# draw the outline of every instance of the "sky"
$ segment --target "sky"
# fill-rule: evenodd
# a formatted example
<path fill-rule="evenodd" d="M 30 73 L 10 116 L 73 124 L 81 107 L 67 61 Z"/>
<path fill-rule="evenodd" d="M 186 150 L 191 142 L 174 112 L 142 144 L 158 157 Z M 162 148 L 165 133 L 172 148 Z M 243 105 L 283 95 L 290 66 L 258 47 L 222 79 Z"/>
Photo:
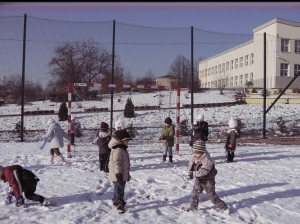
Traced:
<path fill-rule="evenodd" d="M 0 144 L 0 165 L 5 166 L 18 164 L 34 172 L 39 177 L 36 193 L 43 195 L 53 204 L 48 208 L 26 199 L 24 208 L 16 208 L 14 203 L 6 206 L 4 202 L 9 185 L 0 181 L 0 216 L 1 224 L 54 224 L 128 223 L 132 224 L 173 223 L 220 224 L 243 224 L 258 223 L 269 224 L 300 224 L 300 159 L 299 145 L 281 145 L 250 143 L 242 145 L 241 139 L 246 137 L 247 129 L 242 129 L 242 136 L 237 141 L 234 163 L 225 163 L 224 149 L 225 137 L 216 135 L 221 130 L 227 130 L 228 116 L 239 117 L 250 125 L 253 120 L 258 121 L 261 117 L 262 105 L 238 105 L 229 107 L 196 108 L 194 115 L 204 114 L 204 119 L 208 122 L 210 134 L 207 149 L 215 163 L 218 173 L 216 177 L 216 193 L 226 202 L 230 209 L 230 214 L 219 214 L 205 193 L 201 195 L 198 210 L 193 213 L 185 212 L 182 208 L 188 208 L 194 181 L 187 178 L 187 166 L 192 154 L 188 143 L 181 139 L 178 155 L 174 150 L 173 163 L 162 162 L 163 144 L 158 140 L 167 111 L 135 111 L 137 117 L 124 119 L 126 128 L 132 121 L 136 127 L 155 127 L 138 129 L 135 138 L 129 142 L 128 150 L 131 163 L 130 173 L 132 178 L 126 185 L 124 198 L 127 203 L 127 213 L 119 215 L 112 208 L 113 186 L 105 173 L 99 171 L 98 152 L 97 146 L 91 144 L 97 132 L 84 130 L 82 138 L 75 138 L 76 147 L 72 152 L 73 158 L 66 158 L 66 164 L 61 164 L 56 156 L 52 165 L 47 163 L 49 148 L 48 143 L 43 150 L 38 149 L 38 144 L 47 128 L 46 123 L 51 116 L 57 119 L 57 115 L 25 116 L 25 125 L 27 129 L 38 129 L 42 131 L 25 136 L 25 142 L 19 142 L 16 134 L 2 132 Z M 158 93 L 139 94 L 135 93 L 131 95 L 122 94 L 121 102 L 117 102 L 118 96 L 114 98 L 115 107 L 124 108 L 127 97 L 132 97 L 133 105 L 158 105 Z M 109 113 L 83 113 L 74 115 L 84 128 L 97 128 L 100 122 L 109 120 Z M 234 101 L 233 91 L 226 91 L 222 96 L 215 90 L 195 95 L 196 102 L 227 102 Z M 277 104 L 270 112 L 270 117 L 276 119 L 281 116 L 288 120 L 291 115 L 299 116 L 299 104 Z M 106 108 L 111 99 L 104 97 L 103 101 L 83 101 L 80 109 L 74 104 L 74 111 L 84 110 L 93 106 Z M 26 111 L 41 108 L 58 110 L 59 104 L 44 101 L 39 101 L 25 106 Z M 11 129 L 17 118 L 1 116 L 0 130 Z M 20 106 L 11 104 L 0 107 L 1 114 L 14 114 Z M 168 108 L 168 91 L 162 91 L 162 107 Z M 190 109 L 182 109 L 181 120 L 190 115 Z M 186 103 L 189 95 L 182 92 L 182 103 Z M 114 119 L 122 117 L 123 112 L 115 112 Z M 61 149 L 62 155 L 66 157 L 66 146 Z M 175 111 L 171 110 L 171 118 L 175 121 Z M 59 122 L 66 131 L 66 122 Z M 222 122 L 225 126 L 211 126 Z M 275 124 L 274 120 L 267 125 Z M 277 130 L 277 134 L 284 134 Z"/>
<path fill-rule="evenodd" d="M 0 34 L 0 76 L 21 74 L 22 62 L 22 44 L 23 16 L 26 12 L 28 18 L 27 22 L 26 71 L 26 77 L 36 80 L 45 86 L 50 79 L 48 63 L 54 55 L 53 50 L 57 44 L 66 41 L 77 41 L 89 37 L 103 44 L 106 49 L 111 52 L 112 32 L 112 21 L 116 20 L 116 41 L 115 52 L 126 73 L 130 73 L 134 79 L 143 77 L 150 69 L 156 77 L 168 74 L 171 65 L 179 54 L 191 59 L 191 27 L 194 27 L 194 56 L 195 64 L 201 58 L 206 58 L 246 42 L 252 38 L 252 30 L 277 17 L 288 20 L 300 22 L 300 2 L 216 2 L 212 3 L 208 2 L 126 2 L 97 2 L 83 3 L 79 2 L 69 3 L 50 2 L 18 3 L 0 3 L 0 21 L 4 21 L 0 29 L 5 31 Z M 11 16 L 20 17 L 9 20 Z"/>

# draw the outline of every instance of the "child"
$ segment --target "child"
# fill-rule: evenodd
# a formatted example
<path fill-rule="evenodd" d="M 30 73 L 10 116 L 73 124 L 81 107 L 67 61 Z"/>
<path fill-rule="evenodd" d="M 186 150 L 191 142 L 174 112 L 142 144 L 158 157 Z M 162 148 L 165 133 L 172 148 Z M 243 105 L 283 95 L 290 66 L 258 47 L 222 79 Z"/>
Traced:
<path fill-rule="evenodd" d="M 193 145 L 193 156 L 189 162 L 188 167 L 191 180 L 195 176 L 195 181 L 192 192 L 191 191 L 190 207 L 187 211 L 196 211 L 198 207 L 199 201 L 199 195 L 204 191 L 206 192 L 213 204 L 217 206 L 219 210 L 223 212 L 229 209 L 225 202 L 221 200 L 215 191 L 215 176 L 217 175 L 217 171 L 215 167 L 214 162 L 207 151 L 205 145 L 202 141 L 196 140 Z"/>
<path fill-rule="evenodd" d="M 55 153 L 61 159 L 61 163 L 63 163 L 66 161 L 60 152 L 59 148 L 64 147 L 64 143 L 63 138 L 65 138 L 69 140 L 69 136 L 65 133 L 59 124 L 52 118 L 50 118 L 47 123 L 49 126 L 47 133 L 42 137 L 44 140 L 45 141 L 50 141 L 50 145 L 51 149 L 50 148 L 49 164 L 51 164 L 53 163 L 54 155 Z"/>
<path fill-rule="evenodd" d="M 75 136 L 76 126 L 75 119 L 72 115 L 71 117 L 71 138 L 70 143 L 73 148 L 74 148 L 75 142 Z"/>
<path fill-rule="evenodd" d="M 100 172 L 103 171 L 108 174 L 109 170 L 108 166 L 109 162 L 109 158 L 111 150 L 108 146 L 109 141 L 111 140 L 111 136 L 108 130 L 109 127 L 107 123 L 103 122 L 101 122 L 100 127 L 100 132 L 99 132 L 97 137 L 94 141 L 93 144 L 94 144 L 98 145 L 99 151 L 99 156 Z"/>
<path fill-rule="evenodd" d="M 118 130 L 126 129 L 125 128 L 124 121 L 123 121 L 120 119 L 116 121 L 115 124 L 115 131 Z"/>
<path fill-rule="evenodd" d="M 164 127 L 161 134 L 160 140 L 163 140 L 163 143 L 165 147 L 165 150 L 163 154 L 163 162 L 167 161 L 166 160 L 167 154 L 169 155 L 169 162 L 173 163 L 172 157 L 173 159 L 172 148 L 174 145 L 174 140 L 175 130 L 173 124 L 172 126 L 172 121 L 170 117 L 167 117 L 164 122 Z"/>
<path fill-rule="evenodd" d="M 204 116 L 203 114 L 199 114 L 196 121 L 196 124 L 193 125 L 193 129 L 194 135 L 193 135 L 189 145 L 192 146 L 193 146 L 193 144 L 196 140 L 200 140 L 204 141 L 204 142 L 208 140 L 208 124 L 205 120 L 204 122 Z"/>
<path fill-rule="evenodd" d="M 130 181 L 130 163 L 129 154 L 127 150 L 129 141 L 132 139 L 126 129 L 118 130 L 114 132 L 108 146 L 111 148 L 110 162 L 109 169 L 109 179 L 113 182 L 114 188 L 114 194 L 112 199 L 113 205 L 121 213 L 126 211 L 124 207 L 126 203 L 124 200 L 124 193 L 126 181 Z"/>
<path fill-rule="evenodd" d="M 237 129 L 237 120 L 233 119 L 235 118 L 230 118 L 229 122 L 228 123 L 229 129 L 227 132 L 221 131 L 221 133 L 219 134 L 223 135 L 227 136 L 227 137 L 225 145 L 226 153 L 226 163 L 233 162 L 233 160 L 235 155 L 234 154 L 236 147 L 236 142 L 238 137 L 239 139 L 240 135 Z"/>
<path fill-rule="evenodd" d="M 5 182 L 9 182 L 8 183 L 10 187 L 10 192 L 8 192 L 8 195 L 5 202 L 7 204 L 11 204 L 12 202 L 12 196 L 15 196 L 16 200 L 16 206 L 19 207 L 24 205 L 24 199 L 22 195 L 22 192 L 24 192 L 25 198 L 29 200 L 36 201 L 43 205 L 49 205 L 49 201 L 42 196 L 37 194 L 35 194 L 37 183 L 39 180 L 37 176 L 29 170 L 22 168 L 22 166 L 18 165 L 12 165 L 6 167 L 0 166 L 0 179 Z"/>

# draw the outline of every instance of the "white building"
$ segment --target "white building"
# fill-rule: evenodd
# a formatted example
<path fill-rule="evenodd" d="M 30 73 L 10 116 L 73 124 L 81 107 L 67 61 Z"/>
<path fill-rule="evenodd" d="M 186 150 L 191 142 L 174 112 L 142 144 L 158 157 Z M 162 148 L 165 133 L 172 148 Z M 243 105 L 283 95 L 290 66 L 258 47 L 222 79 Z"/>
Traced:
<path fill-rule="evenodd" d="M 245 82 L 252 81 L 254 87 L 259 88 L 263 88 L 264 66 L 264 33 L 266 33 L 266 66 L 267 88 L 285 88 L 288 84 L 300 70 L 300 22 L 295 22 L 282 19 L 276 18 L 258 27 L 253 30 L 253 40 L 216 55 L 199 62 L 199 78 L 201 82 L 201 87 L 206 88 L 216 88 L 221 86 L 228 88 L 245 87 Z M 299 76 L 289 88 L 300 88 L 300 78 Z"/>

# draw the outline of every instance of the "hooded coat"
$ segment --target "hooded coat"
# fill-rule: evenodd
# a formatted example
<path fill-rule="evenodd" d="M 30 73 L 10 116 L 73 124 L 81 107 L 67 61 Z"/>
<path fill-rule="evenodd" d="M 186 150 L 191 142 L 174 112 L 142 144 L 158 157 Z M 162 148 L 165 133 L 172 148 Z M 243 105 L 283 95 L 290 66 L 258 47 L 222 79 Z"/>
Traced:
<path fill-rule="evenodd" d="M 108 145 L 111 150 L 109 166 L 109 180 L 115 182 L 117 181 L 116 174 L 121 173 L 123 178 L 123 181 L 129 181 L 130 179 L 130 173 L 129 175 L 130 169 L 130 161 L 129 154 L 127 150 L 127 146 L 122 143 L 122 142 L 117 140 L 116 138 L 112 137 Z"/>
<path fill-rule="evenodd" d="M 47 132 L 43 137 L 45 140 L 50 142 L 50 147 L 53 148 L 60 148 L 64 147 L 64 142 L 63 138 L 65 138 L 68 140 L 70 139 L 68 135 L 66 134 L 58 123 L 51 123 L 49 127 Z"/>
<path fill-rule="evenodd" d="M 105 154 L 110 152 L 111 150 L 108 146 L 109 141 L 110 143 L 111 137 L 110 133 L 103 131 L 100 130 L 100 131 L 93 143 L 96 145 L 98 145 L 99 150 L 99 154 Z"/>
<path fill-rule="evenodd" d="M 174 141 L 175 129 L 173 125 L 172 124 L 168 126 L 166 124 L 164 127 L 161 134 L 161 138 L 163 141 L 164 146 L 166 147 L 170 146 L 174 146 Z"/>

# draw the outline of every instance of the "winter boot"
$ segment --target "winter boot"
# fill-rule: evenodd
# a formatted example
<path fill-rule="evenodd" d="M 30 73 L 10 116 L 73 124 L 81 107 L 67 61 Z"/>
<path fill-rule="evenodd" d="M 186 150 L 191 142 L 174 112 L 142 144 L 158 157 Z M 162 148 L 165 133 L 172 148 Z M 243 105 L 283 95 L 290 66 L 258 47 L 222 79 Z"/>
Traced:
<path fill-rule="evenodd" d="M 163 162 L 167 161 L 166 160 L 166 157 L 168 156 L 164 155 L 163 156 Z"/>
<path fill-rule="evenodd" d="M 48 159 L 48 163 L 50 164 L 54 164 L 53 163 L 54 156 L 52 155 L 50 155 Z"/>
<path fill-rule="evenodd" d="M 59 155 L 60 159 L 61 159 L 61 163 L 65 163 L 65 160 L 63 156 L 61 155 Z"/>
<path fill-rule="evenodd" d="M 169 162 L 173 163 L 173 159 L 172 161 L 173 156 L 169 156 Z"/>

